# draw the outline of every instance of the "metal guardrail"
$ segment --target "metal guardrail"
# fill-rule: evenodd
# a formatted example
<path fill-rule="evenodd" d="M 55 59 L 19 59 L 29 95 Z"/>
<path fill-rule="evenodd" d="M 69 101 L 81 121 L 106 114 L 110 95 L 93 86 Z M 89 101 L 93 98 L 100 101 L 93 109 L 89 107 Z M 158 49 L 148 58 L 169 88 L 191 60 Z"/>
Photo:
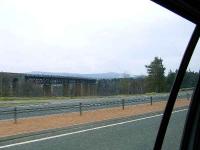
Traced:
<path fill-rule="evenodd" d="M 147 103 L 151 104 L 152 106 L 154 102 L 165 101 L 168 99 L 169 95 L 165 94 L 166 95 L 149 96 L 137 97 L 133 99 L 124 99 L 109 101 L 98 102 L 92 103 L 80 103 L 68 105 L 63 104 L 59 104 L 58 106 L 47 105 L 31 106 L 24 106 L 12 107 L 0 109 L 0 120 L 10 119 L 14 119 L 14 123 L 17 123 L 17 119 L 20 118 L 30 117 L 35 116 L 39 116 L 46 115 L 63 113 L 70 112 L 80 112 L 80 116 L 83 115 L 83 111 L 93 110 L 98 109 L 116 107 L 120 107 L 120 105 L 124 111 L 125 107 L 125 106 L 132 105 Z M 189 100 L 191 97 L 191 93 L 182 93 L 178 95 L 178 99 L 185 98 Z"/>

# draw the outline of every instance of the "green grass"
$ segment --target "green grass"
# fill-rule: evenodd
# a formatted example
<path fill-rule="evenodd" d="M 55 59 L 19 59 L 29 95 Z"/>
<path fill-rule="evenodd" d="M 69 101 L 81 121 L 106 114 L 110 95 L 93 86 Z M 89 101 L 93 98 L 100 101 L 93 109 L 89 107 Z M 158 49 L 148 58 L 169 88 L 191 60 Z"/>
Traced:
<path fill-rule="evenodd" d="M 0 97 L 0 101 L 19 101 L 24 100 L 28 101 L 35 100 L 45 100 L 56 99 L 60 100 L 65 99 L 69 99 L 69 97 Z"/>
<path fill-rule="evenodd" d="M 20 101 L 25 101 L 27 103 L 31 103 L 36 101 L 40 102 L 38 101 L 45 101 L 43 102 L 47 101 L 46 102 L 53 100 L 61 100 L 78 99 L 86 99 L 103 98 L 111 98 L 124 97 L 141 96 L 145 96 L 158 95 L 158 93 L 146 93 L 144 94 L 126 94 L 118 95 L 102 96 L 80 96 L 74 97 L 76 96 L 72 97 L 53 97 L 55 96 L 49 97 L 0 97 L 0 102 L 13 101 L 22 102 Z M 161 94 L 160 92 L 159 94 Z"/>
<path fill-rule="evenodd" d="M 159 93 L 151 92 L 153 93 L 137 94 L 132 94 L 134 95 L 128 94 L 120 95 L 102 96 L 91 96 L 67 97 L 0 97 L 0 107 L 9 107 L 25 105 L 31 105 L 46 104 L 51 102 L 55 102 L 61 100 L 65 101 L 73 99 L 87 99 L 92 101 L 93 100 L 99 98 L 108 98 L 119 99 L 131 97 L 144 96 L 150 96 L 161 95 L 170 94 L 168 93 Z"/>

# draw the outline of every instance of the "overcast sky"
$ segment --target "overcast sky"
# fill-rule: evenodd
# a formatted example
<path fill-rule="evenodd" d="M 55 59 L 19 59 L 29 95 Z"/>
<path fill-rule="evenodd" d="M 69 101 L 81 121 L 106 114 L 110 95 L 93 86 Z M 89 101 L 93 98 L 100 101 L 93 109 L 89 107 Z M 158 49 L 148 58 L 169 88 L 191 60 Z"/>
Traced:
<path fill-rule="evenodd" d="M 175 70 L 178 67 L 185 48 L 195 26 L 190 22 L 147 0 L 133 1 L 135 0 L 42 0 L 0 0 L 0 71 L 15 72 L 27 72 L 34 71 L 57 72 L 82 73 L 91 73 L 114 72 L 128 73 L 137 75 L 146 74 L 145 65 L 150 63 L 155 56 L 161 57 L 168 73 L 169 69 Z M 196 52 L 189 69 L 199 71 L 199 66 L 200 52 Z M 200 50 L 200 44 L 198 43 L 197 49 Z"/>

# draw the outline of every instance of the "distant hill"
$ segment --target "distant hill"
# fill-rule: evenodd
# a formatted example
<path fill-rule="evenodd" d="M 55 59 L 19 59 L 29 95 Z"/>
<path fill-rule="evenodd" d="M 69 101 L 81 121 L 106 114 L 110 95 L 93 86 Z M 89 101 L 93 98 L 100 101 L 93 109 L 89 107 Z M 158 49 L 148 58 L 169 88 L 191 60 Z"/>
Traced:
<path fill-rule="evenodd" d="M 70 73 L 66 73 L 52 72 L 48 72 L 32 71 L 34 72 L 29 72 L 29 74 L 47 75 L 51 75 L 64 76 L 69 77 L 67 76 L 74 77 L 81 77 L 85 78 L 100 79 L 111 79 L 120 78 L 129 77 L 133 78 L 144 77 L 142 76 L 138 76 L 132 75 L 121 73 L 110 72 L 106 73 L 100 73 L 90 74 L 86 74 Z"/>

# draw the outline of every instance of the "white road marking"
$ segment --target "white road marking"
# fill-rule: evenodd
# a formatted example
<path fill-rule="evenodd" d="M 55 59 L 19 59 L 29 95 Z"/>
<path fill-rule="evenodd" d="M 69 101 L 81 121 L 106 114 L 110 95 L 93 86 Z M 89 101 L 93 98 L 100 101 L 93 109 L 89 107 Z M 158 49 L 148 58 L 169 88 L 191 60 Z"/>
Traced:
<path fill-rule="evenodd" d="M 109 127 L 113 127 L 118 125 L 122 125 L 125 124 L 139 121 L 147 119 L 149 119 L 162 116 L 164 114 L 156 114 L 158 115 L 154 115 L 146 117 L 136 119 L 132 120 L 130 120 L 122 122 L 111 124 L 106 125 L 93 128 L 83 130 L 67 133 L 62 134 L 48 137 L 36 139 L 35 140 L 31 140 L 17 143 L 5 145 L 4 146 L 0 146 L 0 149 L 12 147 L 16 146 L 23 145 L 36 142 L 43 141 L 47 140 L 61 137 L 71 135 L 82 133 L 86 132 L 100 129 Z M 176 113 L 188 110 L 189 109 L 180 109 L 182 110 L 177 110 L 172 112 L 172 113 Z"/>

